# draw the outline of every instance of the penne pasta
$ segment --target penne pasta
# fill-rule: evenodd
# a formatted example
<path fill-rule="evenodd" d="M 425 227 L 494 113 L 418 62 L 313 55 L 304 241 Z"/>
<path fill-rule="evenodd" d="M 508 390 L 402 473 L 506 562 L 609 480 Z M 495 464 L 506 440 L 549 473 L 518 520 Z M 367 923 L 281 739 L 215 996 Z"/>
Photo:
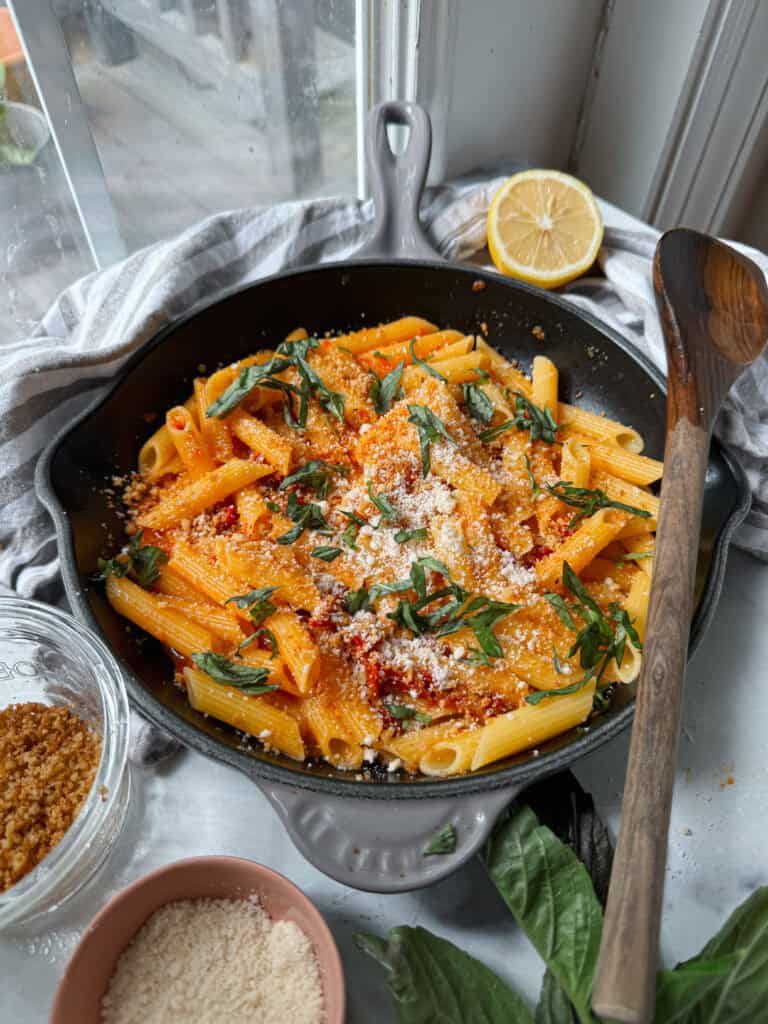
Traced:
<path fill-rule="evenodd" d="M 191 708 L 253 737 L 269 751 L 384 780 L 406 771 L 437 779 L 471 772 L 538 747 L 589 718 L 597 685 L 630 683 L 641 667 L 659 502 L 648 486 L 660 478 L 664 465 L 641 454 L 643 439 L 634 428 L 558 400 L 559 367 L 542 353 L 533 357 L 531 379 L 483 337 L 443 328 L 415 315 L 387 323 L 317 340 L 298 327 L 282 342 L 194 380 L 193 396 L 166 411 L 166 422 L 143 444 L 138 461 L 142 479 L 126 485 L 128 543 L 98 564 L 112 609 L 161 642 L 170 653 L 168 677 L 184 684 Z M 255 386 L 244 370 L 278 359 Z M 207 411 L 229 388 L 219 419 Z"/>
<path fill-rule="evenodd" d="M 298 761 L 305 759 L 306 752 L 297 721 L 290 715 L 266 701 L 263 697 L 246 695 L 234 688 L 219 684 L 197 669 L 185 668 L 184 673 L 187 692 L 191 706 L 196 710 L 225 722 L 242 731 L 259 739 L 267 745 Z"/>
<path fill-rule="evenodd" d="M 211 506 L 221 501 L 240 489 L 271 472 L 270 466 L 239 459 L 234 459 L 229 462 L 205 474 L 182 489 L 161 500 L 152 510 L 139 518 L 140 525 L 154 529 L 166 528 L 183 518 L 192 518 Z"/>

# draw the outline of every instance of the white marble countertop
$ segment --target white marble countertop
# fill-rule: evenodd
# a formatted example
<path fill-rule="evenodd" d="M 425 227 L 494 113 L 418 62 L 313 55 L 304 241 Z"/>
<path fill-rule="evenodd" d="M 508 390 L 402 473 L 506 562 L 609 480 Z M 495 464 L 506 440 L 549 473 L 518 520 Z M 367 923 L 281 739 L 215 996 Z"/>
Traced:
<path fill-rule="evenodd" d="M 97 881 L 55 923 L 55 930 L 41 935 L 0 939 L 0 1022 L 38 1024 L 46 1020 L 56 984 L 84 926 L 109 895 L 150 870 L 180 857 L 214 853 L 238 855 L 267 864 L 288 876 L 315 901 L 336 936 L 346 970 L 349 1001 L 348 1024 L 388 1024 L 396 1020 L 380 969 L 354 948 L 353 933 L 365 929 L 380 933 L 397 924 L 420 924 L 457 943 L 513 983 L 533 1003 L 543 969 L 476 861 L 433 888 L 396 896 L 378 896 L 353 891 L 322 876 L 296 853 L 269 804 L 242 774 L 192 753 L 184 753 L 158 772 L 134 772 L 134 801 L 121 843 Z M 694 953 L 755 886 L 768 883 L 768 673 L 768 566 L 732 551 L 718 614 L 689 671 L 677 783 L 673 808 L 663 930 L 663 956 L 669 964 Z M 628 737 L 624 735 L 576 764 L 575 771 L 615 833 L 617 827 Z"/>

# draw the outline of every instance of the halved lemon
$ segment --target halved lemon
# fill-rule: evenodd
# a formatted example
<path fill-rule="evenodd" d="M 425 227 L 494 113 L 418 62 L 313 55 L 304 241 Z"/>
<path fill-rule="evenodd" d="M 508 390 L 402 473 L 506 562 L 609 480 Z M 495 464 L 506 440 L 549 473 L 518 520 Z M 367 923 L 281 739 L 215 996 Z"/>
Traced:
<path fill-rule="evenodd" d="M 487 231 L 490 254 L 497 268 L 506 274 L 546 289 L 555 288 L 574 279 L 588 270 L 596 258 L 603 238 L 603 221 L 594 196 L 588 187 L 572 176 L 553 170 L 526 170 L 511 177 L 501 186 L 494 196 L 489 209 Z"/>

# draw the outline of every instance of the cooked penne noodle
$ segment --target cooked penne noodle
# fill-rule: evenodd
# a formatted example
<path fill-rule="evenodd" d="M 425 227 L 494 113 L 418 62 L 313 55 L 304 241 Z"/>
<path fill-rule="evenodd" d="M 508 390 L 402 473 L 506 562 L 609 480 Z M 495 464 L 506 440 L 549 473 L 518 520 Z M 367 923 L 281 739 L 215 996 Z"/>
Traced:
<path fill-rule="evenodd" d="M 211 506 L 225 499 L 235 492 L 271 472 L 271 466 L 240 459 L 235 459 L 205 474 L 182 489 L 161 500 L 152 510 L 139 518 L 140 525 L 154 529 L 161 529 L 169 527 L 183 518 L 192 518 Z"/>
<path fill-rule="evenodd" d="M 264 424 L 260 419 L 238 409 L 227 419 L 233 434 L 253 451 L 260 456 L 282 476 L 288 475 L 291 466 L 292 454 L 291 444 Z"/>
<path fill-rule="evenodd" d="M 251 587 L 266 586 L 274 586 L 278 588 L 275 597 L 275 601 L 286 602 L 294 607 L 312 611 L 321 602 L 320 594 L 316 586 L 297 564 L 290 551 L 278 549 L 271 551 L 269 557 L 251 548 L 241 547 L 234 549 L 224 545 L 220 553 L 221 562 L 229 574 Z"/>
<path fill-rule="evenodd" d="M 475 351 L 464 355 L 452 357 L 441 361 L 435 360 L 430 362 L 429 366 L 443 378 L 449 385 L 481 380 L 477 370 L 485 370 L 489 363 L 487 356 L 481 352 Z M 419 366 L 410 366 L 405 369 L 402 379 L 403 386 L 406 391 L 413 390 L 428 377 L 428 371 Z"/>
<path fill-rule="evenodd" d="M 345 723 L 341 721 L 335 711 L 322 700 L 314 695 L 303 702 L 304 719 L 323 758 L 333 765 L 347 770 L 358 769 L 363 763 L 363 750 L 355 736 L 350 733 Z"/>
<path fill-rule="evenodd" d="M 439 741 L 425 751 L 419 762 L 419 769 L 424 774 L 434 776 L 445 776 L 459 774 L 465 772 L 471 768 L 482 732 L 482 727 L 472 731 L 466 730 L 459 732 L 454 736 Z"/>
<path fill-rule="evenodd" d="M 164 422 L 141 447 L 138 458 L 138 466 L 140 474 L 147 480 L 151 482 L 171 471 L 170 466 L 177 458 L 177 451 L 167 427 Z M 195 400 L 193 395 L 185 404 L 185 408 L 192 412 L 195 408 Z"/>
<path fill-rule="evenodd" d="M 628 594 L 622 603 L 641 640 L 644 641 L 646 628 L 651 576 L 639 569 L 633 579 Z"/>
<path fill-rule="evenodd" d="M 234 451 L 229 428 L 225 422 L 214 417 L 207 417 L 207 409 L 210 404 L 208 397 L 205 378 L 196 378 L 194 382 L 194 392 L 197 422 L 208 449 L 218 462 L 226 462 L 233 457 Z"/>
<path fill-rule="evenodd" d="M 294 613 L 280 610 L 276 612 L 268 618 L 267 625 L 276 638 L 281 659 L 288 667 L 300 693 L 309 692 L 320 671 L 320 651 L 301 621 Z"/>
<path fill-rule="evenodd" d="M 532 383 L 531 400 L 536 406 L 549 411 L 556 424 L 558 420 L 558 370 L 554 363 L 546 356 L 535 356 L 533 361 L 532 374 Z"/>
<path fill-rule="evenodd" d="M 355 355 L 398 343 L 407 342 L 413 338 L 437 332 L 437 326 L 419 317 L 408 316 L 373 328 L 367 328 L 348 334 L 339 336 L 333 339 L 333 345 Z"/>
<path fill-rule="evenodd" d="M 463 352 L 454 354 L 462 354 L 472 350 L 475 341 L 471 336 L 465 337 L 458 331 L 452 330 L 434 331 L 434 332 L 401 342 L 381 347 L 361 354 L 359 358 L 360 364 L 371 369 L 379 370 L 385 373 L 401 361 L 406 365 L 410 365 L 412 361 L 410 346 L 410 341 L 413 340 L 413 351 L 418 358 L 434 357 L 438 349 L 444 351 L 454 347 L 454 343 L 463 342 Z"/>
<path fill-rule="evenodd" d="M 630 538 L 620 538 L 622 545 L 628 554 L 633 554 L 643 556 L 637 559 L 636 564 L 650 577 L 652 577 L 654 560 L 653 556 L 655 548 L 655 539 L 651 533 L 646 533 Z"/>
<path fill-rule="evenodd" d="M 375 746 L 392 758 L 399 758 L 404 762 L 409 771 L 414 771 L 418 770 L 423 757 L 430 748 L 436 743 L 446 739 L 457 732 L 456 720 L 448 720 L 406 732 L 393 739 L 379 741 Z"/>
<path fill-rule="evenodd" d="M 592 709 L 595 688 L 595 684 L 593 680 L 581 690 L 571 694 L 547 698 L 535 706 L 525 705 L 516 710 L 491 720 L 479 730 L 479 737 L 470 767 L 475 770 L 500 759 L 527 750 L 568 730 L 585 721 Z"/>
<path fill-rule="evenodd" d="M 638 454 L 643 451 L 644 444 L 641 435 L 634 429 L 600 415 L 578 407 L 564 403 L 558 403 L 559 422 L 562 426 L 600 442 L 612 443 L 632 453 Z"/>
<path fill-rule="evenodd" d="M 190 411 L 181 405 L 170 409 L 166 416 L 166 426 L 178 455 L 191 479 L 196 479 L 215 468 L 215 464 Z"/>
<path fill-rule="evenodd" d="M 598 443 L 590 446 L 590 454 L 593 471 L 604 471 L 631 483 L 643 486 L 654 483 L 660 479 L 663 471 L 663 462 L 640 455 L 611 444 Z M 589 438 L 583 437 L 584 443 L 589 444 Z"/>
<path fill-rule="evenodd" d="M 285 340 L 290 342 L 291 341 L 306 340 L 309 336 L 307 330 L 303 326 L 295 329 L 285 336 Z"/>
<path fill-rule="evenodd" d="M 485 340 L 478 336 L 476 340 L 476 350 L 486 355 L 489 360 L 489 367 L 494 377 L 505 387 L 509 389 L 512 393 L 519 392 L 530 398 L 532 391 L 532 384 L 519 369 L 511 364 L 508 360 L 489 345 Z"/>
<path fill-rule="evenodd" d="M 196 710 L 225 722 L 242 731 L 261 740 L 268 746 L 284 753 L 295 760 L 304 760 L 306 753 L 297 721 L 284 711 L 272 705 L 261 696 L 249 696 L 232 687 L 217 683 L 204 673 L 196 669 L 186 668 L 184 674 L 190 704 Z"/>
<path fill-rule="evenodd" d="M 560 581 L 564 562 L 567 562 L 576 573 L 581 572 L 592 559 L 618 535 L 627 522 L 628 515 L 610 509 L 601 509 L 593 515 L 582 521 L 581 525 L 563 543 L 554 553 L 538 563 L 536 569 L 539 580 L 545 587 L 551 587 Z"/>
<path fill-rule="evenodd" d="M 573 438 L 570 438 L 563 443 L 561 457 L 560 479 L 568 482 L 579 488 L 587 488 L 590 484 L 591 460 L 588 448 Z"/>
<path fill-rule="evenodd" d="M 110 576 L 107 581 L 107 596 L 111 605 L 116 611 L 170 648 L 187 657 L 193 653 L 209 651 L 213 646 L 213 636 L 211 631 L 192 621 L 177 611 L 164 606 L 161 599 L 145 590 L 125 577 Z"/>

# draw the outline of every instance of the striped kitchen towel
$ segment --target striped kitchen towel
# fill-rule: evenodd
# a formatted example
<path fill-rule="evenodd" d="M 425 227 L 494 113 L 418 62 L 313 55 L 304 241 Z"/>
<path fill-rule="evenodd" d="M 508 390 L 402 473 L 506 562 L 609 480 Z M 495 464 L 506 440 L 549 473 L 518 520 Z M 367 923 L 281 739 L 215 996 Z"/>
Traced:
<path fill-rule="evenodd" d="M 59 297 L 35 332 L 25 340 L 0 347 L 0 587 L 52 602 L 62 599 L 56 547 L 51 521 L 33 494 L 33 469 L 40 450 L 120 369 L 129 356 L 165 324 L 224 289 L 253 281 L 282 269 L 351 256 L 370 231 L 373 212 L 371 201 L 325 199 L 230 211 L 213 216 L 175 237 L 137 252 L 123 262 L 76 282 Z M 663 345 L 653 299 L 650 262 L 658 233 L 603 201 L 606 230 L 600 261 L 605 277 L 578 280 L 564 290 L 564 298 L 614 326 L 659 366 L 664 367 Z M 717 433 L 739 457 L 749 476 L 755 500 L 749 518 L 738 534 L 735 543 L 759 557 L 768 558 L 768 362 L 764 359 L 736 384 L 719 418 Z M 487 265 L 485 219 L 489 201 L 502 178 L 497 175 L 460 181 L 427 191 L 421 213 L 433 241 L 445 257 Z M 740 247 L 768 273 L 768 257 L 754 250 Z"/>

